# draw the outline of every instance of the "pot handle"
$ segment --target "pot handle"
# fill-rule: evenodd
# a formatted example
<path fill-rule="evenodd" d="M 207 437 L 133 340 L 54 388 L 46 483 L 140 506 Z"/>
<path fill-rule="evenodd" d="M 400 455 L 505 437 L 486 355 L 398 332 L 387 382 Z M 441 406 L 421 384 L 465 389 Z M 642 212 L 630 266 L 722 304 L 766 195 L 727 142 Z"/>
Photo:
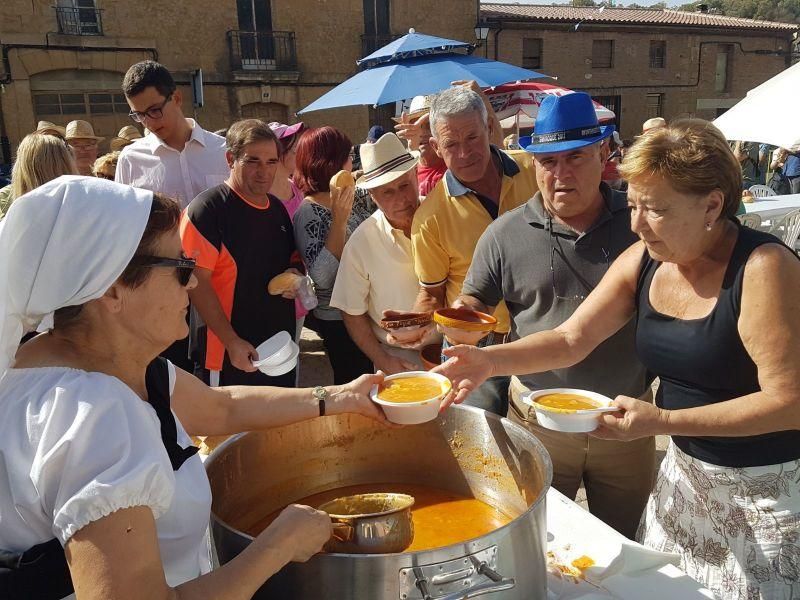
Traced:
<path fill-rule="evenodd" d="M 476 585 L 469 588 L 442 596 L 432 596 L 430 590 L 427 579 L 421 569 L 415 567 L 414 571 L 416 578 L 416 584 L 423 596 L 423 600 L 464 600 L 511 589 L 515 587 L 515 578 L 505 578 L 488 566 L 487 562 L 482 562 L 478 565 L 477 572 L 484 575 L 492 581 Z"/>

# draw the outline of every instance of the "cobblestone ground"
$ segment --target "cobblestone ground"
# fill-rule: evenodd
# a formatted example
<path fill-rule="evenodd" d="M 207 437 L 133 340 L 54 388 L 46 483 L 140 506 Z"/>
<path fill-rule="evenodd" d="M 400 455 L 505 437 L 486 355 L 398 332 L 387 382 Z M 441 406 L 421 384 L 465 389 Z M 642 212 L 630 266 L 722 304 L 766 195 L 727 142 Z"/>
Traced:
<path fill-rule="evenodd" d="M 330 364 L 325 354 L 322 342 L 315 332 L 305 328 L 302 333 L 300 344 L 301 353 L 300 358 L 300 386 L 304 387 L 309 386 L 332 384 L 332 373 Z M 658 436 L 656 440 L 656 459 L 658 464 L 662 460 L 668 444 L 668 436 Z M 586 497 L 583 487 L 581 487 L 575 500 L 582 508 L 587 508 Z"/>

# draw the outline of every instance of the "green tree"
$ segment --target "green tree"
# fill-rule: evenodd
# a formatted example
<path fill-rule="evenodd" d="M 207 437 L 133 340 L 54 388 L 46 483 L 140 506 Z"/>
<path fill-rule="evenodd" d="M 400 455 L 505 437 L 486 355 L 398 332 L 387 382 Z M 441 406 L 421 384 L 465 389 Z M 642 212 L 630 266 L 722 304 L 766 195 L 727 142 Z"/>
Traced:
<path fill-rule="evenodd" d="M 800 23 L 800 0 L 706 0 L 701 2 L 694 2 L 680 6 L 680 10 L 694 11 L 700 3 L 707 4 L 710 12 L 731 16 L 772 21 L 794 23 Z"/>

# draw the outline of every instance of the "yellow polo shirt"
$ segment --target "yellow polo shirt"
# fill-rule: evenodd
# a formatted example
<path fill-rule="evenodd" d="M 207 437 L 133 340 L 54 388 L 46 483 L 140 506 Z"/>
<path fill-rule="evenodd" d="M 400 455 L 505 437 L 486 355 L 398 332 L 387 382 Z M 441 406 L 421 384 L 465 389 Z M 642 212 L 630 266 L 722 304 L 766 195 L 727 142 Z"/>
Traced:
<path fill-rule="evenodd" d="M 481 200 L 476 193 L 457 180 L 448 169 L 443 178 L 429 194 L 415 214 L 412 226 L 411 237 L 415 271 L 420 285 L 430 287 L 446 284 L 446 301 L 449 306 L 459 296 L 479 238 L 494 218 L 483 204 L 491 205 L 488 199 Z M 503 177 L 497 216 L 524 204 L 538 191 L 532 155 L 524 151 L 502 151 L 492 146 L 493 155 L 499 156 L 503 172 Z M 509 317 L 505 304 L 501 303 L 495 312 L 498 322 L 497 331 L 503 333 L 509 331 Z"/>

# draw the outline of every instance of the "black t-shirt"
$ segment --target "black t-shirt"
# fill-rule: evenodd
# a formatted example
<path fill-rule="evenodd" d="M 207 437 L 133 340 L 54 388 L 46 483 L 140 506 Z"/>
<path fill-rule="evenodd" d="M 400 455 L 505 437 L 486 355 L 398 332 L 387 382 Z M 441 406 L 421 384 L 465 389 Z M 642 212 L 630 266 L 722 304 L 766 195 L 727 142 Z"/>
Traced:
<path fill-rule="evenodd" d="M 782 242 L 772 235 L 740 226 L 738 238 L 728 265 L 716 305 L 708 316 L 698 319 L 683 320 L 659 313 L 650 305 L 649 292 L 653 277 L 660 264 L 644 254 L 638 285 L 636 342 L 639 356 L 645 366 L 661 378 L 656 401 L 657 406 L 670 410 L 699 407 L 725 401 L 760 391 L 757 367 L 742 342 L 738 329 L 745 266 L 750 255 L 759 245 Z M 752 436 L 732 437 L 711 436 L 703 437 L 672 436 L 673 441 L 683 452 L 708 463 L 728 467 L 745 467 L 778 464 L 800 458 L 800 430 L 787 430 Z"/>
<path fill-rule="evenodd" d="M 292 225 L 288 213 L 279 199 L 269 195 L 267 205 L 262 207 L 251 204 L 224 183 L 199 194 L 187 208 L 181 226 L 181 235 L 184 252 L 197 260 L 197 266 L 212 271 L 212 285 L 223 309 L 237 335 L 256 346 L 280 331 L 286 331 L 295 337 L 295 301 L 268 294 L 268 282 L 277 275 L 292 267 L 304 270 L 296 250 Z M 193 355 L 205 348 L 203 363 L 206 369 L 218 371 L 222 370 L 225 349 L 218 337 L 204 326 L 193 325 L 191 340 Z"/>

